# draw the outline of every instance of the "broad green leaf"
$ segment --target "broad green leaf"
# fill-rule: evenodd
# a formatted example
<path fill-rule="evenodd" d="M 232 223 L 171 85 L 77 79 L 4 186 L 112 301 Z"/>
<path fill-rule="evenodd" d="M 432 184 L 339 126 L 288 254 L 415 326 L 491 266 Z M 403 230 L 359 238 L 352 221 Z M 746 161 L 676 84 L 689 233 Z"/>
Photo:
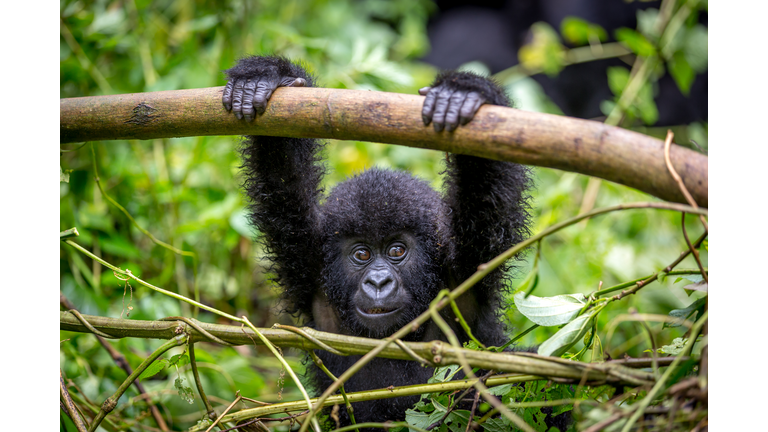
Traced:
<path fill-rule="evenodd" d="M 148 366 L 139 376 L 139 380 L 143 380 L 151 377 L 155 375 L 164 369 L 168 366 L 168 361 L 165 359 L 158 359 Z"/>
<path fill-rule="evenodd" d="M 654 45 L 640 33 L 634 30 L 627 28 L 620 28 L 615 31 L 616 39 L 627 47 L 633 52 L 640 56 L 646 57 L 654 55 L 655 51 Z"/>
<path fill-rule="evenodd" d="M 506 384 L 498 386 L 489 388 L 489 393 L 493 395 L 501 397 L 502 396 L 508 393 L 509 393 L 512 388 L 513 384 Z"/>
<path fill-rule="evenodd" d="M 482 424 L 483 430 L 486 432 L 509 432 L 510 428 L 509 426 L 505 424 L 503 420 L 499 418 L 494 419 L 490 419 Z"/>
<path fill-rule="evenodd" d="M 447 417 L 445 422 L 448 426 L 448 430 L 452 432 L 464 432 L 466 431 L 470 413 L 466 410 L 454 410 Z"/>
<path fill-rule="evenodd" d="M 586 314 L 578 317 L 566 325 L 541 345 L 539 347 L 537 354 L 547 356 L 559 356 L 566 352 L 569 348 L 579 341 L 591 327 L 594 316 L 590 314 Z"/>
<path fill-rule="evenodd" d="M 695 321 L 697 317 L 701 314 L 706 303 L 706 298 L 702 298 L 692 303 L 688 307 L 681 309 L 676 309 L 669 312 L 670 317 L 674 318 L 674 321 L 668 323 L 664 323 L 663 328 L 670 327 L 677 327 L 681 325 L 684 320 Z"/>
<path fill-rule="evenodd" d="M 530 294 L 526 299 L 524 292 L 520 292 L 514 296 L 515 304 L 520 312 L 533 322 L 542 326 L 558 326 L 569 322 L 576 316 L 586 303 L 586 297 L 579 293 L 575 294 L 561 295 L 550 297 L 538 297 Z"/>
<path fill-rule="evenodd" d="M 685 55 L 681 52 L 677 51 L 667 64 L 671 76 L 672 76 L 681 92 L 685 95 L 689 95 L 691 86 L 695 77 L 695 72 L 688 62 Z"/>

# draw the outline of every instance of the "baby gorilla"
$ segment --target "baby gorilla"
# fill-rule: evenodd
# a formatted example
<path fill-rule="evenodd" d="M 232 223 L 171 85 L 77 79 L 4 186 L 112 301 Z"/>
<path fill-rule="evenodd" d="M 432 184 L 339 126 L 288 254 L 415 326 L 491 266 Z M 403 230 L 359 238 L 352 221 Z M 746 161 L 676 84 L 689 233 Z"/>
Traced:
<path fill-rule="evenodd" d="M 386 337 L 425 311 L 440 290 L 454 287 L 475 272 L 478 267 L 527 237 L 529 172 L 521 165 L 462 155 L 448 155 L 443 197 L 424 181 L 404 172 L 373 168 L 350 178 L 335 187 L 323 201 L 320 183 L 325 170 L 318 155 L 323 144 L 313 139 L 260 136 L 247 136 L 241 148 L 244 171 L 244 188 L 250 200 L 250 219 L 259 232 L 272 264 L 274 279 L 282 288 L 286 311 L 303 319 L 307 325 L 322 331 L 378 338 Z M 254 56 L 243 59 L 226 72 L 229 79 L 223 93 L 223 105 L 240 119 L 250 121 L 263 112 L 272 93 L 280 86 L 312 86 L 316 80 L 301 67 L 283 58 Z M 426 96 L 421 113 L 425 126 L 431 123 L 437 133 L 449 133 L 472 120 L 481 104 L 510 105 L 502 89 L 491 80 L 471 73 L 454 71 L 439 74 L 432 85 L 419 91 Z M 487 346 L 498 346 L 506 342 L 501 301 L 510 264 L 493 272 L 457 301 L 474 335 Z M 345 384 L 347 392 L 425 383 L 434 371 L 415 362 L 376 358 Z M 357 422 L 401 420 L 418 396 L 354 403 L 354 412 Z M 320 350 L 316 352 L 334 375 L 339 376 L 360 357 L 341 357 Z M 411 341 L 446 340 L 441 331 L 430 321 L 405 338 Z M 316 391 L 324 390 L 332 381 L 315 366 L 307 374 Z M 441 313 L 462 342 L 470 340 L 449 309 Z"/>

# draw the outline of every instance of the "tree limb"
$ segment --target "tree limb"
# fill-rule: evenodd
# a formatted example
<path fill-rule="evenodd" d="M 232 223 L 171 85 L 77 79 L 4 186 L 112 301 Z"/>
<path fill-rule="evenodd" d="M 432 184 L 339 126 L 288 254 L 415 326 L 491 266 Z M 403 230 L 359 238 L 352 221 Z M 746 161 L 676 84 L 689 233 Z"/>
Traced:
<path fill-rule="evenodd" d="M 620 363 L 591 364 L 564 360 L 554 357 L 545 357 L 530 353 L 515 354 L 508 352 L 498 353 L 457 348 L 440 341 L 425 342 L 404 342 L 410 349 L 438 366 L 457 364 L 459 356 L 463 355 L 472 366 L 500 371 L 577 380 L 585 378 L 590 381 L 624 383 L 636 385 L 651 383 L 654 379 L 651 373 L 629 369 Z M 117 338 L 128 337 L 170 339 L 178 335 L 180 328 L 189 335 L 190 342 L 208 341 L 206 337 L 192 327 L 179 320 L 157 321 L 145 321 L 82 315 L 94 328 Z M 347 355 L 361 355 L 367 353 L 380 344 L 380 340 L 322 332 L 309 328 L 302 328 L 304 332 Z M 253 338 L 253 330 L 240 326 L 213 324 L 198 322 L 199 327 L 233 345 L 262 345 L 261 340 Z M 264 328 L 259 330 L 271 343 L 285 348 L 290 347 L 304 350 L 323 349 L 310 340 L 290 331 Z M 60 311 L 60 330 L 88 333 L 92 332 L 69 311 Z M 378 356 L 394 359 L 412 360 L 411 355 L 395 344 L 384 349 Z"/>
<path fill-rule="evenodd" d="M 482 107 L 473 121 L 453 132 L 437 132 L 421 123 L 422 96 L 380 92 L 316 88 L 279 88 L 268 103 L 266 113 L 250 123 L 238 120 L 224 109 L 221 100 L 222 87 L 209 88 L 64 99 L 60 99 L 60 137 L 62 143 L 102 140 L 163 138 L 189 136 L 232 135 L 262 135 L 371 141 L 425 148 L 560 169 L 598 177 L 635 188 L 668 201 L 686 203 L 685 198 L 665 167 L 663 141 L 645 135 L 591 121 L 487 105 Z M 708 207 L 708 160 L 706 156 L 679 146 L 672 146 L 670 160 L 699 206 Z"/>

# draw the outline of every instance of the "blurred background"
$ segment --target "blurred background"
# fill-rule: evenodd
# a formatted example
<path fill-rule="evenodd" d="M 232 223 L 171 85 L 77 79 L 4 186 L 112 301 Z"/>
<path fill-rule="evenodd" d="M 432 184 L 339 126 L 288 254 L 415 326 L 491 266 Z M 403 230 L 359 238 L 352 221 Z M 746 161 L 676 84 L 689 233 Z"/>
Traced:
<path fill-rule="evenodd" d="M 243 55 L 275 53 L 303 61 L 325 87 L 360 89 L 416 94 L 442 68 L 461 68 L 495 76 L 505 86 L 518 109 L 605 120 L 632 74 L 632 64 L 653 39 L 656 24 L 666 8 L 660 2 L 604 0 L 488 1 L 371 0 L 187 1 L 82 1 L 60 1 L 60 94 L 61 98 L 220 86 L 226 84 L 222 72 Z M 225 136 L 136 141 L 113 141 L 61 146 L 60 230 L 77 227 L 81 235 L 75 241 L 113 264 L 128 269 L 152 284 L 193 297 L 196 286 L 202 302 L 234 315 L 247 314 L 256 327 L 269 327 L 275 322 L 292 323 L 276 309 L 277 291 L 264 272 L 263 255 L 244 216 L 245 201 L 239 189 L 237 137 Z M 583 293 L 649 275 L 669 265 L 685 248 L 678 213 L 644 210 L 608 214 L 562 231 L 542 242 L 536 296 Z M 620 126 L 662 138 L 668 129 L 674 130 L 676 143 L 707 152 L 707 2 L 690 2 L 691 8 L 664 63 L 652 71 L 634 103 L 621 119 Z M 137 286 L 129 287 L 106 270 L 62 243 L 60 256 L 61 292 L 84 314 L 120 317 L 130 309 L 130 318 L 151 320 L 174 315 L 194 315 L 187 305 Z M 201 344 L 197 350 L 203 383 L 213 402 L 228 403 L 239 388 L 244 395 L 266 401 L 299 399 L 290 379 L 282 381 L 279 363 L 269 354 L 251 347 L 229 348 Z M 533 233 L 592 208 L 656 199 L 633 189 L 571 173 L 534 167 Z M 407 170 L 441 188 L 444 153 L 399 146 L 347 141 L 329 141 L 325 156 L 328 167 L 327 188 L 370 166 L 382 166 Z M 97 402 L 112 394 L 125 376 L 92 336 L 62 332 L 61 370 L 80 387 L 81 392 Z M 599 330 L 627 311 L 662 314 L 687 306 L 702 295 L 682 289 L 692 282 L 670 277 L 607 309 L 600 315 Z M 177 372 L 168 370 L 145 382 L 149 392 L 167 407 L 174 428 L 189 427 L 203 416 L 199 400 L 190 405 L 179 398 L 173 384 Z M 611 339 L 602 341 L 607 354 L 641 356 L 650 347 L 638 323 L 620 323 Z M 157 246 L 103 196 L 94 180 L 96 169 L 106 193 L 125 208 L 139 225 L 164 241 L 196 255 L 196 262 Z M 125 338 L 113 343 L 135 367 L 161 342 Z M 140 418 L 146 407 L 130 389 L 117 409 L 123 418 Z M 657 345 L 668 344 L 684 331 L 652 325 Z M 558 329 L 540 327 L 520 340 L 523 346 L 541 343 Z M 532 324 L 511 306 L 508 313 L 513 335 Z M 511 291 L 525 278 L 534 259 L 521 264 Z M 697 238 L 702 228 L 689 216 L 688 235 Z M 300 369 L 300 353 L 287 352 L 294 366 Z M 216 322 L 216 316 L 200 312 L 200 321 Z M 696 267 L 690 258 L 678 268 Z"/>

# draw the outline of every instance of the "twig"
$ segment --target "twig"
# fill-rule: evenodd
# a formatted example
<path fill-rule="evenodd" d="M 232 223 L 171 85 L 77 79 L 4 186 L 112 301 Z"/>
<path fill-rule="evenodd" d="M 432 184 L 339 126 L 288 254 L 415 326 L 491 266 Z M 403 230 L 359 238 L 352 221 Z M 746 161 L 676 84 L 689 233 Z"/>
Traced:
<path fill-rule="evenodd" d="M 293 326 L 286 325 L 282 325 L 278 323 L 273 324 L 273 328 L 281 329 L 289 331 L 299 335 L 305 338 L 313 343 L 322 349 L 336 355 L 341 356 L 347 355 L 338 350 L 328 345 L 314 337 L 310 335 L 301 329 Z"/>
<path fill-rule="evenodd" d="M 239 402 L 241 398 L 240 394 L 240 390 L 237 390 L 235 394 L 235 398 L 230 404 L 222 413 L 218 418 L 214 420 L 212 424 L 207 428 L 205 432 L 210 432 L 213 428 L 215 426 L 220 422 L 222 422 L 222 420 L 231 409 Z"/>
<path fill-rule="evenodd" d="M 440 426 L 450 414 L 458 405 L 461 401 L 472 389 L 472 387 L 465 389 L 458 397 L 455 397 L 453 402 L 450 407 L 446 410 L 445 414 L 437 421 L 427 427 L 426 430 L 430 431 L 436 427 Z M 485 375 L 479 378 L 484 384 L 490 376 L 493 375 L 494 371 L 489 371 Z M 477 399 L 479 396 L 479 392 L 475 392 L 475 404 L 477 403 Z"/>
<path fill-rule="evenodd" d="M 131 367 L 122 353 L 118 351 L 101 336 L 95 332 L 94 334 L 100 344 L 106 349 L 117 365 L 121 368 L 130 376 L 133 372 Z M 156 422 L 162 431 L 168 431 L 168 428 L 156 404 L 149 399 L 148 394 L 142 383 L 137 380 L 134 383 L 140 395 L 146 396 L 145 399 Z M 97 332 L 79 312 L 74 309 L 74 305 L 70 302 L 64 294 L 60 292 L 60 304 L 76 316 L 80 322 Z M 110 339 L 115 337 L 107 335 Z"/>
<path fill-rule="evenodd" d="M 315 364 L 333 381 L 338 380 L 327 368 L 322 361 L 313 350 L 308 350 L 309 355 Z M 356 423 L 353 411 L 354 411 L 352 406 L 349 400 L 345 390 L 344 385 L 341 385 L 339 389 L 352 424 L 355 425 Z"/>
<path fill-rule="evenodd" d="M 78 432 L 85 432 L 88 430 L 86 425 L 70 396 L 60 369 L 60 397 L 65 411 L 77 428 Z"/>
<path fill-rule="evenodd" d="M 395 342 L 400 348 L 415 360 L 419 362 L 423 366 L 436 366 L 424 358 L 420 356 L 401 340 L 396 338 Z"/>
<path fill-rule="evenodd" d="M 63 240 L 79 236 L 79 232 L 78 232 L 77 228 L 73 228 L 60 232 L 60 240 Z"/>
<path fill-rule="evenodd" d="M 674 135 L 671 130 L 668 130 L 664 145 L 664 156 L 666 165 L 669 172 L 678 186 L 680 190 L 691 207 L 695 208 L 699 207 L 684 184 L 682 179 L 675 169 L 671 161 L 670 154 L 671 141 Z M 708 225 L 704 216 L 700 214 L 700 219 L 706 231 L 708 231 Z"/>
<path fill-rule="evenodd" d="M 693 247 L 688 236 L 687 231 L 685 227 L 685 219 L 686 213 L 681 213 L 681 227 L 684 238 L 692 254 L 693 254 L 701 273 L 703 280 L 708 283 L 708 277 L 707 272 L 702 263 L 700 257 L 699 253 L 697 249 Z"/>
<path fill-rule="evenodd" d="M 167 351 L 172 348 L 186 343 L 187 338 L 187 334 L 181 334 L 176 337 L 166 342 L 162 345 L 137 367 L 135 371 L 123 382 L 113 395 L 107 398 L 102 405 L 101 409 L 93 420 L 87 432 L 94 432 L 101 422 L 116 406 L 119 399 L 131 384 L 140 376 L 142 372 L 160 356 Z"/>
<path fill-rule="evenodd" d="M 634 294 L 643 287 L 652 282 L 658 279 L 659 274 L 663 271 L 659 271 L 646 279 L 634 283 L 632 288 L 622 291 L 619 295 L 614 296 L 614 300 L 619 300 L 626 296 Z M 690 249 L 685 249 L 675 261 L 664 269 L 664 272 L 668 273 L 685 258 L 690 254 Z M 618 287 L 612 287 L 595 293 L 596 296 L 601 296 L 610 292 L 618 290 Z M 705 231 L 694 244 L 694 248 L 699 246 L 707 236 L 707 232 Z"/>
<path fill-rule="evenodd" d="M 190 342 L 188 345 L 188 349 L 191 367 L 196 386 L 201 399 L 204 403 L 208 417 L 212 421 L 216 421 L 217 415 L 206 395 L 200 379 L 195 356 L 194 342 Z"/>
<path fill-rule="evenodd" d="M 472 407 L 470 411 L 470 414 L 465 432 L 469 432 L 470 431 L 474 416 L 479 400 L 480 393 L 476 391 L 474 398 Z"/>

